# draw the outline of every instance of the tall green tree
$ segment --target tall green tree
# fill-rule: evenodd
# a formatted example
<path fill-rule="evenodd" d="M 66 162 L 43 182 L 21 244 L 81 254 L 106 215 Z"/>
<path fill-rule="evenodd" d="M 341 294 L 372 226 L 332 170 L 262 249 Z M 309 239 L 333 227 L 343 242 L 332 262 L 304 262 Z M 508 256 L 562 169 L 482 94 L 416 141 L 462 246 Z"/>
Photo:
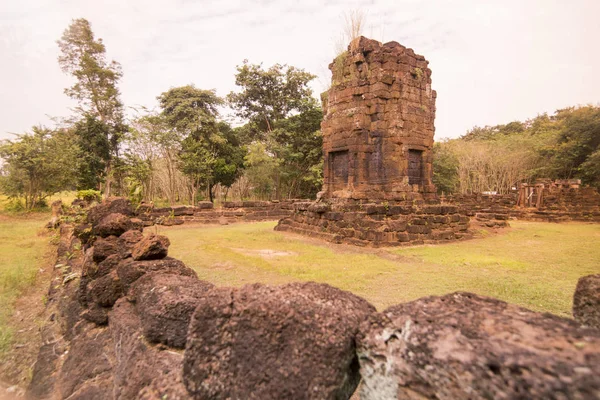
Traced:
<path fill-rule="evenodd" d="M 122 114 L 122 104 L 119 99 L 119 93 L 117 85 L 122 73 L 120 65 L 115 60 L 108 62 L 106 58 L 106 49 L 102 39 L 96 39 L 89 23 L 86 19 L 81 18 L 73 20 L 71 24 L 63 33 L 62 37 L 57 42 L 61 51 L 58 61 L 62 71 L 74 77 L 76 81 L 71 87 L 64 90 L 66 94 L 78 102 L 78 110 L 82 114 L 94 114 L 102 121 L 116 121 Z"/>
<path fill-rule="evenodd" d="M 77 172 L 78 154 L 77 142 L 71 131 L 65 130 L 52 130 L 41 127 L 34 127 L 31 133 L 20 134 L 17 140 L 7 140 L 0 142 L 0 156 L 4 161 L 5 174 L 2 178 L 0 190 L 11 197 L 24 198 L 26 209 L 30 210 L 42 203 L 49 196 L 60 191 L 73 188 L 72 184 Z"/>
<path fill-rule="evenodd" d="M 244 159 L 247 153 L 247 148 L 243 145 L 237 131 L 231 128 L 229 124 L 221 120 L 218 124 L 219 133 L 225 140 L 216 144 L 216 158 L 213 167 L 211 179 L 209 183 L 209 191 L 210 201 L 213 201 L 213 189 L 215 185 L 220 184 L 228 188 L 241 176 L 244 168 Z"/>
<path fill-rule="evenodd" d="M 281 187 L 285 189 L 288 198 L 296 197 L 313 198 L 322 186 L 322 163 L 323 159 L 322 150 L 322 138 L 320 127 L 323 115 L 322 109 L 313 101 L 306 110 L 298 114 L 276 122 L 271 135 L 272 141 L 269 146 L 277 156 L 281 178 Z"/>
<path fill-rule="evenodd" d="M 151 112 L 136 118 L 132 121 L 130 130 L 125 138 L 126 156 L 131 160 L 136 159 L 143 160 L 149 169 L 149 174 L 145 175 L 147 180 L 143 182 L 139 181 L 138 184 L 143 186 L 143 199 L 152 200 L 155 193 L 160 193 L 167 198 L 171 205 L 175 204 L 178 194 L 177 186 L 178 164 L 178 156 L 181 146 L 181 135 L 169 125 L 163 113 Z M 154 173 L 159 171 L 166 176 L 166 179 L 154 180 Z M 134 168 L 138 169 L 139 165 Z"/>
<path fill-rule="evenodd" d="M 275 172 L 279 166 L 276 161 L 268 152 L 263 142 L 255 141 L 248 146 L 248 152 L 245 157 L 244 164 L 246 173 L 249 183 L 249 188 L 252 194 L 262 200 L 269 200 L 272 192 L 275 180 Z"/>
<path fill-rule="evenodd" d="M 284 186 L 288 185 L 287 195 L 298 192 L 303 184 L 315 178 L 318 180 L 319 169 L 315 160 L 315 150 L 321 147 L 319 127 L 322 116 L 309 84 L 316 76 L 293 66 L 276 64 L 266 70 L 261 64 L 250 64 L 245 60 L 242 65 L 237 67 L 236 84 L 241 90 L 228 94 L 227 99 L 238 117 L 245 119 L 247 123 L 244 130 L 247 134 L 247 141 L 262 141 L 266 156 L 274 158 L 272 164 L 276 167 L 272 174 L 274 180 L 275 198 L 282 198 Z M 307 180 L 303 180 L 298 174 L 306 174 Z M 259 147 L 254 148 L 256 154 Z"/>
<path fill-rule="evenodd" d="M 193 84 L 184 86 L 172 88 L 158 96 L 159 104 L 166 121 L 182 139 L 193 134 L 202 133 L 209 136 L 216 133 L 216 122 L 218 115 L 218 107 L 223 104 L 223 100 L 217 96 L 215 90 L 205 90 L 196 88 Z M 212 129 L 205 129 L 213 123 Z"/>
<path fill-rule="evenodd" d="M 76 182 L 77 189 L 82 190 L 93 188 L 100 188 L 105 179 L 107 171 L 107 165 L 111 158 L 111 144 L 106 134 L 109 128 L 104 122 L 90 114 L 86 114 L 82 119 L 75 123 L 73 129 L 78 146 L 79 151 L 78 158 L 78 172 Z"/>
<path fill-rule="evenodd" d="M 581 178 L 583 183 L 599 185 L 600 181 L 597 176 L 590 172 L 600 169 L 595 162 L 600 158 L 595 153 L 600 152 L 600 107 L 587 106 L 576 108 L 569 108 L 557 111 L 555 118 L 559 126 L 559 132 L 556 144 L 544 153 L 549 160 L 547 172 L 558 178 Z"/>
<path fill-rule="evenodd" d="M 447 142 L 436 142 L 433 147 L 433 183 L 436 185 L 438 192 L 445 193 L 454 193 L 457 188 L 459 183 L 458 174 L 459 161 L 457 156 L 451 146 L 447 145 Z"/>
<path fill-rule="evenodd" d="M 262 68 L 262 64 L 249 64 L 246 59 L 243 64 L 237 67 L 235 83 L 242 89 L 238 92 L 232 92 L 228 95 L 227 99 L 235 111 L 237 116 L 247 120 L 255 126 L 255 135 L 263 135 L 273 130 L 273 124 L 277 121 L 285 118 L 294 112 L 301 112 L 310 108 L 316 100 L 312 96 L 312 91 L 308 85 L 316 76 L 303 70 L 291 66 L 276 64 L 267 69 Z"/>
<path fill-rule="evenodd" d="M 76 109 L 87 125 L 91 119 L 96 119 L 100 122 L 95 124 L 95 129 L 87 131 L 104 137 L 95 139 L 95 143 L 102 141 L 109 144 L 108 153 L 100 151 L 107 156 L 99 163 L 94 160 L 84 169 L 97 175 L 95 181 L 99 182 L 106 181 L 105 189 L 106 195 L 110 195 L 111 189 L 111 173 L 112 159 L 119 157 L 119 143 L 123 134 L 128 130 L 124 122 L 123 107 L 117 85 L 122 75 L 121 66 L 115 61 L 106 61 L 106 49 L 102 39 L 96 39 L 89 23 L 85 18 L 74 19 L 57 42 L 60 49 L 58 61 L 63 72 L 72 76 L 76 80 L 71 87 L 65 89 L 65 93 L 79 104 Z M 82 183 L 90 178 L 81 178 Z M 97 169 L 100 165 L 104 166 L 102 170 Z"/>
<path fill-rule="evenodd" d="M 218 107 L 223 104 L 223 100 L 217 96 L 214 90 L 203 90 L 190 85 L 173 88 L 158 97 L 163 115 L 167 124 L 177 134 L 180 145 L 178 157 L 180 170 L 190 179 L 192 201 L 196 201 L 196 195 L 200 189 L 209 188 L 209 194 L 212 201 L 212 187 L 217 183 L 232 184 L 242 165 L 243 154 L 239 142 L 235 137 L 234 131 L 223 121 L 219 121 Z"/>

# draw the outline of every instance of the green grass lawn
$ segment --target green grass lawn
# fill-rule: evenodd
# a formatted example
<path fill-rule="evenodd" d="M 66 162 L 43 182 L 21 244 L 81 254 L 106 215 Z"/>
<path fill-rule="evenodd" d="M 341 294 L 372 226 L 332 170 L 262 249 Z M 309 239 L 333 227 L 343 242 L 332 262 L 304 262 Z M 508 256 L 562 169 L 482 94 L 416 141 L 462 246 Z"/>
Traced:
<path fill-rule="evenodd" d="M 21 293 L 34 284 L 39 268 L 47 267 L 48 260 L 53 259 L 52 248 L 49 243 L 50 237 L 44 227 L 50 218 L 50 209 L 28 213 L 5 210 L 10 202 L 6 196 L 0 194 L 0 356 L 11 345 L 12 330 L 8 323 L 14 309 L 14 302 Z M 55 200 L 62 199 L 65 204 L 69 204 L 75 197 L 75 192 L 62 192 L 50 197 L 47 201 L 49 205 Z M 39 300 L 42 301 L 42 293 Z"/>
<path fill-rule="evenodd" d="M 572 223 L 558 224 L 523 222 L 511 222 L 512 228 L 504 233 L 474 240 L 442 245 L 404 248 L 367 249 L 324 243 L 294 235 L 273 231 L 274 222 L 223 226 L 187 225 L 167 228 L 153 227 L 148 229 L 167 235 L 171 240 L 170 255 L 180 259 L 197 271 L 200 278 L 222 285 L 236 286 L 256 282 L 278 284 L 293 281 L 314 281 L 325 282 L 365 297 L 380 309 L 428 295 L 438 295 L 461 290 L 492 296 L 539 311 L 546 311 L 569 317 L 573 292 L 578 278 L 584 275 L 600 272 L 600 225 Z"/>
<path fill-rule="evenodd" d="M 44 224 L 49 220 L 49 213 L 36 213 L 24 216 L 7 215 L 0 213 L 0 355 L 10 347 L 12 332 L 8 323 L 14 308 L 14 302 L 22 291 L 33 285 L 39 268 L 46 265 L 50 250 L 49 237 L 43 229 Z M 42 293 L 39 300 L 42 301 Z"/>

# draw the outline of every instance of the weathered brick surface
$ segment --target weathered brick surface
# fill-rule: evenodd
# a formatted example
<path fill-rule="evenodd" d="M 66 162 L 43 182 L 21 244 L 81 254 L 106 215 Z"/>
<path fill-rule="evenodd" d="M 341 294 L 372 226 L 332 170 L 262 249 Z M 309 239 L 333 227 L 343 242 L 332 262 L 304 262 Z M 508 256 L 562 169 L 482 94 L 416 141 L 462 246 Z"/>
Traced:
<path fill-rule="evenodd" d="M 275 230 L 294 232 L 338 243 L 347 243 L 360 246 L 378 246 L 429 243 L 454 240 L 470 237 L 469 218 L 454 205 L 444 206 L 438 203 L 432 181 L 432 154 L 436 93 L 431 88 L 431 71 L 425 58 L 395 42 L 383 43 L 361 37 L 350 43 L 347 51 L 334 60 L 330 66 L 333 76 L 330 91 L 322 96 L 325 116 L 322 124 L 324 160 L 324 184 L 320 202 L 295 202 L 293 215 L 280 221 Z"/>
<path fill-rule="evenodd" d="M 275 230 L 292 232 L 323 239 L 337 243 L 346 243 L 361 246 L 382 246 L 418 244 L 457 240 L 472 237 L 469 227 L 470 222 L 468 217 L 459 213 L 459 208 L 453 205 L 417 204 L 362 203 L 357 200 L 339 199 L 335 201 L 327 201 L 305 205 L 298 202 L 295 212 L 291 217 L 280 220 Z"/>
<path fill-rule="evenodd" d="M 220 224 L 226 224 L 240 222 L 246 222 L 276 220 L 292 215 L 295 203 L 307 200 L 291 199 L 280 201 L 246 201 L 224 202 L 221 206 L 216 208 L 209 202 L 200 202 L 195 206 L 178 206 L 158 208 L 145 204 L 137 208 L 137 215 L 143 222 L 145 226 L 157 225 L 173 225 L 185 223 Z"/>
<path fill-rule="evenodd" d="M 333 73 L 332 86 L 323 98 L 325 115 L 322 124 L 324 159 L 324 197 L 363 199 L 410 200 L 424 198 L 435 198 L 435 188 L 432 182 L 432 151 L 433 142 L 436 92 L 431 89 L 431 71 L 425 58 L 395 42 L 383 43 L 361 37 L 350 43 L 347 51 L 337 57 L 329 67 Z"/>

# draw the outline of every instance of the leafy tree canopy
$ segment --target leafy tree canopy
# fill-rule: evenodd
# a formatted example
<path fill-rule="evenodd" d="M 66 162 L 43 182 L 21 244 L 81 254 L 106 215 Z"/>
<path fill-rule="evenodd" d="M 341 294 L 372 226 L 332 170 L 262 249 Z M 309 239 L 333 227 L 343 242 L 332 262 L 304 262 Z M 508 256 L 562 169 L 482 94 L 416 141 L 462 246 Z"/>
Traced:
<path fill-rule="evenodd" d="M 107 196 L 111 194 L 112 170 L 113 163 L 119 164 L 119 143 L 128 128 L 124 122 L 123 105 L 119 98 L 120 94 L 117 86 L 122 74 L 120 64 L 113 60 L 108 62 L 106 58 L 106 49 L 101 39 L 96 39 L 90 24 L 85 18 L 74 19 L 57 42 L 60 49 L 58 61 L 63 72 L 72 76 L 75 80 L 74 85 L 64 90 L 67 95 L 78 102 L 77 110 L 82 119 L 75 125 L 75 133 L 83 135 L 79 138 L 81 165 L 77 186 L 82 189 L 100 188 L 106 182 L 105 190 Z M 119 178 L 116 183 L 121 184 Z"/>
<path fill-rule="evenodd" d="M 162 110 L 162 113 L 168 125 L 172 128 L 183 138 L 192 135 L 197 135 L 201 133 L 210 134 L 211 130 L 207 130 L 207 125 L 212 125 L 213 131 L 216 132 L 216 122 L 218 115 L 218 106 L 223 104 L 223 100 L 217 96 L 214 90 L 205 90 L 196 88 L 193 84 L 180 87 L 172 88 L 158 96 L 159 104 Z"/>
<path fill-rule="evenodd" d="M 4 193 L 12 197 L 21 197 L 25 199 L 26 209 L 30 210 L 44 201 L 46 197 L 63 190 L 72 189 L 77 170 L 78 160 L 77 156 L 78 152 L 76 139 L 72 133 L 67 130 L 52 130 L 41 127 L 33 127 L 31 133 L 19 135 L 18 139 L 13 141 L 7 140 L 0 142 L 0 156 L 4 159 L 5 163 L 3 167 L 5 171 L 1 181 L 1 188 Z"/>
<path fill-rule="evenodd" d="M 255 125 L 257 134 L 272 131 L 274 121 L 286 118 L 293 112 L 302 112 L 311 107 L 315 101 L 312 95 L 312 91 L 307 84 L 317 76 L 300 69 L 286 65 L 276 64 L 267 69 L 262 68 L 262 64 L 249 64 L 246 59 L 243 64 L 237 67 L 236 84 L 241 88 L 241 92 L 232 92 L 228 95 L 227 99 L 239 117 L 249 121 Z"/>
<path fill-rule="evenodd" d="M 65 93 L 70 97 L 78 101 L 79 105 L 78 109 L 81 114 L 91 114 L 97 116 L 101 121 L 117 123 L 122 121 L 122 104 L 119 99 L 118 82 L 122 75 L 120 64 L 115 61 L 107 62 L 105 54 L 106 50 L 101 38 L 96 40 L 90 24 L 86 19 L 81 18 L 73 20 L 71 24 L 64 32 L 58 43 L 61 53 L 58 58 L 59 65 L 64 72 L 73 76 L 76 81 L 72 87 L 65 89 Z"/>
<path fill-rule="evenodd" d="M 78 166 L 77 181 L 76 185 L 79 190 L 99 188 L 105 177 L 107 164 L 111 158 L 111 144 L 107 133 L 110 129 L 107 124 L 94 116 L 87 114 L 84 118 L 76 123 L 73 128 L 78 146 Z"/>
<path fill-rule="evenodd" d="M 460 138 L 436 144 L 434 166 L 434 180 L 440 190 L 449 190 L 454 187 L 462 191 L 471 190 L 473 181 L 484 182 L 484 190 L 508 191 L 521 181 L 529 181 L 539 178 L 562 179 L 578 178 L 585 184 L 600 188 L 600 106 L 582 106 L 558 110 L 552 115 L 543 114 L 523 122 L 516 121 L 508 124 L 481 128 L 475 127 Z M 475 158 L 477 151 L 485 149 Z M 499 179 L 488 179 L 496 175 Z"/>
<path fill-rule="evenodd" d="M 190 85 L 173 88 L 158 97 L 166 123 L 178 136 L 181 145 L 179 151 L 179 168 L 192 182 L 194 193 L 203 187 L 208 187 L 212 198 L 212 186 L 220 182 L 227 186 L 232 184 L 240 173 L 245 152 L 231 127 L 226 123 L 218 120 L 218 106 L 223 104 L 223 100 L 217 96 L 214 90 L 203 90 Z"/>
<path fill-rule="evenodd" d="M 282 184 L 286 189 L 288 197 L 302 197 L 313 198 L 322 186 L 322 138 L 320 127 L 323 115 L 322 110 L 315 102 L 302 112 L 277 122 L 271 136 L 274 143 L 270 146 L 280 161 L 280 165 Z"/>

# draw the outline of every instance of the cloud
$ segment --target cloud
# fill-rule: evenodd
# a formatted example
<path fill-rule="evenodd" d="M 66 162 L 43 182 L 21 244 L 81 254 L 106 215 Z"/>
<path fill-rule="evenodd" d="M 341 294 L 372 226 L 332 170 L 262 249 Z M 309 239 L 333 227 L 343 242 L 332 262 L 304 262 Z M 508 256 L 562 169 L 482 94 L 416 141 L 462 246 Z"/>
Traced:
<path fill-rule="evenodd" d="M 193 83 L 202 88 L 215 88 L 221 96 L 234 89 L 235 66 L 245 59 L 268 66 L 278 62 L 296 66 L 320 75 L 313 85 L 316 94 L 326 87 L 330 76 L 327 66 L 335 56 L 335 41 L 343 30 L 343 12 L 359 8 L 368 12 L 367 35 L 383 41 L 396 40 L 428 58 L 433 72 L 433 86 L 438 92 L 436 137 L 458 136 L 474 125 L 496 124 L 534 116 L 538 113 L 580 103 L 597 102 L 600 91 L 600 54 L 595 49 L 600 27 L 595 20 L 600 13 L 600 1 L 580 0 L 569 3 L 558 0 L 489 0 L 484 2 L 471 0 L 372 0 L 299 1 L 294 0 L 260 1 L 225 0 L 217 2 L 181 0 L 169 3 L 156 0 L 106 0 L 101 2 L 82 0 L 22 0 L 5 4 L 0 19 L 0 53 L 3 57 L 0 67 L 0 137 L 6 137 L 5 132 L 21 132 L 40 122 L 49 123 L 44 114 L 67 116 L 73 104 L 62 92 L 71 80 L 60 72 L 56 60 L 59 52 L 55 42 L 73 18 L 84 17 L 91 21 L 96 36 L 104 39 L 108 56 L 122 63 L 124 74 L 120 87 L 125 105 L 155 107 L 157 95 L 173 86 Z"/>

